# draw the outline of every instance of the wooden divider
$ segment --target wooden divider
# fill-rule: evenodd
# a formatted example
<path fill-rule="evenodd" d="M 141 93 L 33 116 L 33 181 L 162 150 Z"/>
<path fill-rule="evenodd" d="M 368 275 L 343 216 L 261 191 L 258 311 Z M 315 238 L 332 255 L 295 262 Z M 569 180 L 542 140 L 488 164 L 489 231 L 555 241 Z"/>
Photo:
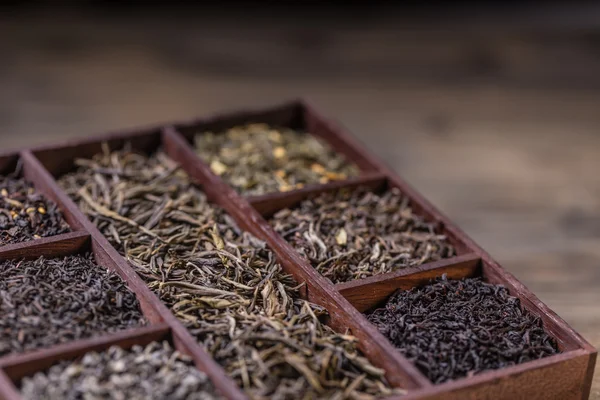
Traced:
<path fill-rule="evenodd" d="M 107 240 L 78 208 L 76 204 L 66 195 L 58 185 L 53 176 L 31 151 L 25 150 L 19 154 L 30 172 L 30 179 L 39 190 L 57 203 L 67 217 L 91 235 L 91 246 L 97 262 L 118 273 L 137 296 L 145 316 L 152 322 L 159 323 L 166 323 L 172 330 L 176 336 L 179 343 L 187 348 L 198 368 L 207 374 L 217 389 L 225 396 L 230 399 L 245 399 L 246 397 L 220 367 L 193 338 L 189 333 L 156 296 L 145 284 L 128 263 L 110 244 Z M 45 150 L 44 155 L 49 155 L 55 152 L 56 157 L 51 156 L 43 159 L 49 160 L 62 156 L 61 163 L 52 162 L 50 166 L 64 173 L 66 166 L 66 153 L 63 148 Z M 76 155 L 83 154 L 83 148 L 79 153 L 76 149 L 80 146 L 85 147 L 86 151 L 93 153 L 95 144 L 86 142 L 80 145 L 71 146 L 71 163 Z M 151 145 L 153 140 L 159 145 L 158 133 L 149 133 L 144 135 L 137 135 L 135 138 Z"/>
<path fill-rule="evenodd" d="M 284 270 L 291 275 L 299 282 L 306 282 L 307 296 L 310 301 L 323 306 L 329 311 L 330 317 L 329 324 L 336 330 L 342 332 L 348 330 L 359 339 L 361 349 L 373 364 L 386 370 L 386 376 L 393 385 L 408 389 L 424 387 L 432 385 L 416 368 L 389 344 L 373 326 L 337 292 L 331 283 L 324 278 L 278 235 L 251 205 L 218 177 L 212 173 L 208 167 L 198 159 L 183 137 L 171 128 L 166 128 L 163 135 L 165 146 L 172 157 L 176 157 L 189 175 L 199 182 L 211 182 L 210 187 L 205 186 L 205 191 L 234 218 L 241 228 L 266 241 L 276 255 Z M 291 197 L 295 194 L 290 192 Z"/>
<path fill-rule="evenodd" d="M 596 355 L 596 350 L 493 259 L 478 245 L 394 172 L 367 151 L 340 126 L 325 118 L 304 101 L 292 101 L 269 109 L 244 111 L 127 132 L 93 137 L 85 140 L 19 152 L 26 177 L 34 183 L 35 187 L 58 204 L 75 232 L 50 238 L 0 248 L 0 259 L 41 255 L 61 255 L 90 246 L 99 263 L 117 272 L 138 296 L 145 315 L 154 325 L 121 334 L 120 338 L 106 336 L 91 342 L 79 341 L 69 345 L 54 347 L 43 352 L 0 361 L 0 365 L 10 378 L 17 379 L 47 365 L 54 358 L 67 357 L 110 343 L 128 343 L 168 334 L 178 348 L 192 356 L 198 368 L 206 372 L 219 391 L 230 399 L 244 399 L 243 393 L 179 321 L 150 290 L 127 262 L 59 187 L 53 178 L 71 170 L 74 157 L 89 157 L 101 150 L 100 143 L 105 140 L 113 150 L 128 142 L 141 151 L 150 152 L 161 146 L 206 193 L 209 200 L 225 209 L 241 228 L 266 241 L 286 272 L 305 284 L 301 295 L 310 301 L 323 306 L 329 311 L 328 325 L 340 332 L 348 331 L 358 339 L 360 348 L 373 364 L 384 369 L 391 384 L 408 390 L 407 399 L 478 398 L 586 398 L 589 393 Z M 369 322 L 362 312 L 384 300 L 395 290 L 423 284 L 445 273 L 451 279 L 481 275 L 487 282 L 504 284 L 512 295 L 519 298 L 523 306 L 542 319 L 548 332 L 556 338 L 562 353 L 551 357 L 438 385 L 434 385 Z M 278 234 L 265 219 L 282 208 L 291 207 L 308 197 L 324 192 L 361 186 L 378 192 L 397 186 L 410 200 L 410 204 L 415 212 L 436 223 L 457 249 L 456 257 L 355 281 L 335 285 L 323 277 Z M 261 122 L 304 129 L 324 140 L 360 167 L 361 176 L 322 185 L 314 185 L 284 193 L 274 193 L 261 196 L 243 197 L 216 175 L 199 159 L 191 145 L 195 133 L 207 130 L 217 131 L 248 122 Z M 5 374 L 0 370 L 0 396 L 9 399 L 19 398 Z M 15 157 L 10 154 L 0 157 L 0 170 L 14 164 Z"/>
<path fill-rule="evenodd" d="M 37 239 L 28 242 L 24 242 L 2 246 L 0 246 L 0 260 L 15 259 L 34 259 L 41 256 L 50 257 L 58 257 L 71 254 L 86 246 L 90 239 L 90 235 L 84 231 L 73 232 Z"/>

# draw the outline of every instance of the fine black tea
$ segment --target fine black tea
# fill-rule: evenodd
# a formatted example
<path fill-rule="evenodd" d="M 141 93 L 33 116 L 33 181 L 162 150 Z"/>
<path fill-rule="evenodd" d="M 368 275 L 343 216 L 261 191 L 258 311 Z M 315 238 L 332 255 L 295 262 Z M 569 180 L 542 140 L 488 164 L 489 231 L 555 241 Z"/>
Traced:
<path fill-rule="evenodd" d="M 435 384 L 475 374 L 483 371 L 502 368 L 549 356 L 558 353 L 557 342 L 544 331 L 541 320 L 522 308 L 518 299 L 509 295 L 506 287 L 485 283 L 479 278 L 448 280 L 445 276 L 428 285 L 410 290 L 400 290 L 390 297 L 384 306 L 367 313 L 367 318 L 378 327 L 379 331 L 385 336 Z"/>
<path fill-rule="evenodd" d="M 92 160 L 79 161 L 80 169 L 60 179 L 60 183 L 109 240 L 126 258 L 142 278 L 226 371 L 253 399 L 333 398 L 365 398 L 393 394 L 381 371 L 360 355 L 354 337 L 336 333 L 320 321 L 327 311 L 300 298 L 298 284 L 285 274 L 263 242 L 241 230 L 223 210 L 208 203 L 205 194 L 192 184 L 186 174 L 163 153 L 159 152 L 149 158 L 126 150 L 111 152 L 107 149 Z M 98 173 L 108 175 L 103 179 L 94 179 Z"/>
<path fill-rule="evenodd" d="M 445 236 L 436 231 L 436 225 L 415 214 L 409 204 L 409 199 L 401 194 L 399 190 L 394 188 L 380 195 L 363 188 L 350 191 L 345 189 L 335 192 L 323 193 L 317 196 L 303 201 L 295 208 L 281 210 L 271 217 L 270 222 L 276 231 L 281 235 L 323 275 L 334 283 L 340 283 L 363 278 L 450 257 L 455 254 L 454 249 Z"/>
<path fill-rule="evenodd" d="M 249 195 L 259 195 L 271 192 L 286 191 L 301 188 L 308 184 L 325 183 L 359 175 L 358 168 L 328 146 L 309 133 L 296 131 L 289 128 L 274 127 L 261 123 L 255 123 L 234 127 L 224 132 L 202 132 L 195 136 L 196 153 L 210 166 L 211 170 L 240 192 Z"/>
<path fill-rule="evenodd" d="M 0 356 L 15 352 L 21 352 L 50 346 L 96 335 L 137 326 L 145 323 L 136 296 L 125 284 L 119 276 L 96 265 L 89 256 L 74 255 L 61 258 L 46 259 L 42 257 L 32 261 L 0 261 Z"/>
<path fill-rule="evenodd" d="M 166 399 L 181 400 L 215 400 L 220 398 L 207 376 L 195 368 L 189 358 L 172 349 L 167 341 L 160 343 L 154 342 L 144 347 L 135 344 L 129 351 L 114 345 L 104 352 L 88 352 L 80 360 L 70 361 L 63 361 L 53 366 L 46 371 L 37 373 L 33 376 L 23 378 L 21 384 L 21 393 L 25 399 L 103 399 L 120 400 L 151 399 L 162 400 Z"/>
<path fill-rule="evenodd" d="M 0 176 L 0 245 L 17 243 L 39 238 L 61 234 L 71 231 L 55 203 L 51 201 L 41 194 L 35 191 L 32 185 L 20 176 L 20 165 L 14 173 L 4 176 Z"/>

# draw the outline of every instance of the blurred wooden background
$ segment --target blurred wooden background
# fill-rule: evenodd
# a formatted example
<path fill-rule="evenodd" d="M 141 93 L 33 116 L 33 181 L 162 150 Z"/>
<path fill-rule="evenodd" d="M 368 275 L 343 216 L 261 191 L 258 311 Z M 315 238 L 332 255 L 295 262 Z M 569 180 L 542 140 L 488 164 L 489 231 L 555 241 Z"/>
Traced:
<path fill-rule="evenodd" d="M 281 9 L 268 12 L 250 7 L 232 15 L 216 9 L 175 12 L 165 9 L 114 8 L 54 9 L 52 14 L 21 7 L 4 9 L 0 18 L 0 148 L 20 147 L 138 125 L 203 115 L 219 110 L 266 105 L 305 95 L 328 114 L 344 123 L 366 146 L 387 161 L 591 342 L 600 347 L 600 112 L 600 8 L 592 4 L 561 6 L 444 10 L 433 16 L 419 9 L 405 13 L 388 11 L 384 5 L 339 16 L 330 7 L 314 13 Z M 591 397 L 600 400 L 600 370 Z"/>

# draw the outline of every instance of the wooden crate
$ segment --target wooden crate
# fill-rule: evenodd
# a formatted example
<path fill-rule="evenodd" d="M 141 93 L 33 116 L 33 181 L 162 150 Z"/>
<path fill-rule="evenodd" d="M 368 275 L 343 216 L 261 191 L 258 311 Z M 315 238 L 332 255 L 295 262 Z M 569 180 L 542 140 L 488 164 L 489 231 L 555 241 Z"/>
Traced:
<path fill-rule="evenodd" d="M 405 399 L 517 399 L 580 399 L 588 397 L 596 358 L 596 350 L 454 224 L 389 168 L 368 152 L 341 127 L 326 119 L 304 101 L 293 101 L 269 109 L 244 111 L 129 131 L 95 136 L 82 140 L 6 153 L 0 156 L 0 173 L 12 169 L 20 158 L 25 178 L 32 182 L 37 190 L 56 202 L 74 232 L 0 247 L 0 260 L 26 258 L 60 256 L 90 250 L 99 265 L 117 272 L 136 293 L 149 326 L 95 337 L 53 347 L 0 357 L 0 398 L 13 399 L 20 398 L 16 386 L 21 378 L 48 367 L 58 360 L 75 358 L 90 350 L 104 349 L 115 343 L 124 347 L 167 338 L 180 351 L 191 356 L 198 368 L 207 374 L 221 393 L 231 399 L 245 399 L 245 395 L 176 318 L 147 287 L 143 281 L 56 183 L 55 178 L 71 170 L 75 157 L 90 157 L 100 151 L 103 141 L 116 150 L 128 141 L 137 151 L 150 152 L 161 147 L 200 185 L 210 201 L 224 208 L 243 229 L 266 241 L 286 271 L 299 282 L 306 282 L 301 296 L 328 309 L 330 316 L 327 323 L 338 332 L 349 332 L 358 338 L 360 349 L 373 364 L 384 369 L 389 382 L 408 391 Z M 397 289 L 421 285 L 443 274 L 452 279 L 481 275 L 486 282 L 505 284 L 511 294 L 519 298 L 523 307 L 542 319 L 547 332 L 556 339 L 561 353 L 550 357 L 437 385 L 433 384 L 368 322 L 362 312 L 385 299 Z M 326 191 L 364 186 L 376 191 L 396 186 L 409 198 L 414 211 L 436 223 L 455 247 L 457 254 L 451 258 L 368 278 L 334 285 L 322 276 L 282 238 L 274 231 L 265 218 L 282 208 L 291 206 L 310 196 Z M 361 175 L 342 181 L 307 186 L 293 191 L 246 197 L 239 194 L 211 171 L 196 155 L 191 145 L 194 134 L 200 131 L 225 129 L 246 122 L 260 122 L 305 129 L 325 141 L 360 167 Z"/>

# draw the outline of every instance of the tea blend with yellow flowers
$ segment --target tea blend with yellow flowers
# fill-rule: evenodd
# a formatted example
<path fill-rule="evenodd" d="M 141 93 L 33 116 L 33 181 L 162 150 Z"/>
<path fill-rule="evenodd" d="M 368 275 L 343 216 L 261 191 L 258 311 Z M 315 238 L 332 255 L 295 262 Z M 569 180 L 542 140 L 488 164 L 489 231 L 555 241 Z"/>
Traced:
<path fill-rule="evenodd" d="M 344 179 L 359 175 L 359 169 L 330 147 L 310 134 L 287 128 L 279 128 L 257 123 L 232 128 L 224 132 L 203 132 L 195 135 L 195 145 L 197 153 L 210 167 L 213 172 L 221 177 L 241 194 L 252 195 L 260 195 L 272 192 L 283 192 L 301 188 L 309 184 L 320 184 Z"/>

